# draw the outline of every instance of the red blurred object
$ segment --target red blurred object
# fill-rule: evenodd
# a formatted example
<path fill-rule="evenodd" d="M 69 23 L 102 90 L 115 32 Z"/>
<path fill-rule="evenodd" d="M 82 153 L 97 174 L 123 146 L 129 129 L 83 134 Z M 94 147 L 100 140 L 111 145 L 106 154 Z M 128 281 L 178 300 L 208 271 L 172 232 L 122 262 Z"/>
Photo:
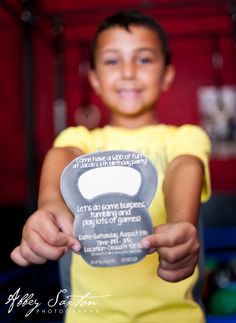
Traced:
<path fill-rule="evenodd" d="M 32 106 L 35 120 L 34 135 L 37 165 L 33 176 L 37 177 L 44 155 L 51 145 L 55 136 L 54 126 L 55 118 L 53 107 L 57 95 L 55 53 L 55 35 L 58 31 L 55 21 L 62 27 L 61 34 L 64 78 L 63 83 L 63 94 L 66 104 L 67 112 L 66 119 L 67 125 L 74 125 L 76 112 L 79 106 L 83 105 L 84 97 L 82 83 L 84 78 L 79 73 L 79 65 L 84 56 L 84 47 L 88 49 L 90 40 L 100 20 L 114 11 L 129 7 L 133 7 L 142 10 L 158 19 L 166 30 L 169 37 L 173 55 L 173 62 L 176 67 L 176 81 L 168 93 L 164 93 L 159 103 L 157 110 L 159 122 L 180 125 L 184 123 L 199 124 L 200 118 L 197 102 L 197 89 L 201 86 L 214 85 L 214 69 L 212 62 L 213 39 L 218 38 L 220 48 L 224 61 L 221 75 L 225 85 L 236 85 L 235 50 L 233 44 L 232 33 L 233 25 L 226 1 L 210 1 L 192 0 L 187 1 L 173 0 L 163 1 L 117 0 L 108 5 L 104 2 L 89 0 L 85 1 L 69 0 L 47 1 L 27 1 L 34 5 L 32 12 L 33 18 L 32 27 L 34 74 L 34 98 Z M 26 169 L 25 118 L 24 100 L 23 37 L 22 19 L 27 19 L 27 14 L 22 7 L 22 2 L 15 0 L 9 0 L 0 2 L 0 34 L 1 38 L 0 63 L 1 76 L 0 81 L 0 114 L 1 124 L 0 131 L 2 151 L 1 155 L 0 172 L 1 191 L 0 200 L 0 205 L 15 204 L 24 204 L 26 200 L 26 189 L 27 173 Z M 236 159 L 228 160 L 212 160 L 211 165 L 213 190 L 222 191 L 236 191 Z M 107 116 L 104 108 L 98 98 L 90 92 L 90 103 L 98 106 L 101 112 L 101 126 L 107 122 Z"/>
<path fill-rule="evenodd" d="M 222 160 L 218 160 L 216 159 L 211 161 L 210 165 L 211 175 L 212 186 L 215 191 L 222 192 L 235 192 L 236 190 L 236 158 L 231 158 L 233 159 Z"/>

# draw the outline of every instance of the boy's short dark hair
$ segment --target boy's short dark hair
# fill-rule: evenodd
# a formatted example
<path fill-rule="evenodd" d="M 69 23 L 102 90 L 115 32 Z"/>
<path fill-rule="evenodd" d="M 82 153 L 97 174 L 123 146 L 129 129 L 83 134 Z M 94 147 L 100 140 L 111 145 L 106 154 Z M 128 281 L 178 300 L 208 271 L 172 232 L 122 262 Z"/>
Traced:
<path fill-rule="evenodd" d="M 118 12 L 102 21 L 99 25 L 91 44 L 90 53 L 90 65 L 91 69 L 96 69 L 95 62 L 95 53 L 97 45 L 97 41 L 100 34 L 104 31 L 110 28 L 118 26 L 124 28 L 128 31 L 130 26 L 133 25 L 139 26 L 143 26 L 152 30 L 156 33 L 160 40 L 161 41 L 164 58 L 165 66 L 171 63 L 171 58 L 170 51 L 166 34 L 160 24 L 151 17 L 137 10 L 129 9 Z"/>

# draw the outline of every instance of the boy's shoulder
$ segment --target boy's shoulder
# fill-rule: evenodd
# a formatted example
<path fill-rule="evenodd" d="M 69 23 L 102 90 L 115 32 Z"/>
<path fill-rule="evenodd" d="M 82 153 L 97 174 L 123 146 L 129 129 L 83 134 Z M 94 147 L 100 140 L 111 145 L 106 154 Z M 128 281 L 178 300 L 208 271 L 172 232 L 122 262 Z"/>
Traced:
<path fill-rule="evenodd" d="M 74 143 L 76 147 L 77 144 L 82 142 L 87 143 L 92 141 L 103 140 L 107 138 L 119 138 L 119 141 L 128 137 L 134 137 L 139 138 L 145 140 L 145 138 L 157 138 L 165 140 L 175 140 L 187 142 L 188 141 L 195 140 L 196 138 L 200 139 L 209 140 L 207 135 L 204 130 L 200 127 L 196 125 L 188 124 L 180 125 L 180 126 L 164 124 L 155 124 L 133 129 L 118 127 L 108 125 L 90 130 L 85 127 L 80 125 L 66 128 L 58 135 L 54 142 L 54 146 L 65 146 L 69 142 L 72 146 Z"/>
<path fill-rule="evenodd" d="M 121 133 L 130 135 L 135 134 L 143 133 L 144 134 L 156 134 L 154 133 L 169 135 L 183 135 L 190 134 L 188 135 L 199 133 L 204 134 L 205 132 L 200 126 L 196 125 L 189 124 L 179 125 L 181 126 L 166 124 L 157 124 L 155 125 L 150 125 L 137 128 L 133 129 L 122 127 L 115 127 L 110 125 L 106 125 L 103 127 L 98 127 L 90 130 L 85 127 L 81 125 L 76 126 L 72 126 L 64 129 L 56 138 L 55 143 L 59 139 L 63 137 L 68 138 L 75 137 L 80 136 L 78 137 L 84 136 L 82 137 L 95 136 L 100 135 L 108 133 L 113 134 L 117 134 Z"/>
<path fill-rule="evenodd" d="M 106 126 L 102 128 L 97 128 L 91 131 L 91 133 L 95 133 L 93 134 L 104 132 L 121 133 L 132 134 L 145 133 L 150 134 L 169 135 L 176 135 L 187 134 L 191 135 L 192 134 L 201 133 L 206 135 L 205 131 L 199 126 L 198 125 L 186 124 L 181 125 L 177 126 L 178 125 L 164 124 L 157 124 L 155 125 L 150 125 L 137 128 L 133 129 L 116 127 L 110 126 Z"/>

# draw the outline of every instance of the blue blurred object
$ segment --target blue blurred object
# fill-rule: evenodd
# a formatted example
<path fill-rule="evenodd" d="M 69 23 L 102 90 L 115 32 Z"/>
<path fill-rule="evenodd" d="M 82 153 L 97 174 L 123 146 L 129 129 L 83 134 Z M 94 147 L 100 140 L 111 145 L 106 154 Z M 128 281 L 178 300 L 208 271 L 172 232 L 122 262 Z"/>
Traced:
<path fill-rule="evenodd" d="M 236 292 L 235 288 L 236 280 L 236 221 L 235 213 L 236 207 L 236 198 L 235 193 L 230 194 L 222 193 L 214 194 L 210 200 L 201 207 L 201 218 L 203 221 L 203 238 L 205 265 L 209 265 L 207 260 L 212 260 L 208 269 L 208 279 L 206 293 L 207 299 L 204 300 L 208 312 L 207 315 L 207 323 L 236 323 L 235 302 L 236 304 Z"/>
<path fill-rule="evenodd" d="M 236 321 L 236 315 L 230 316 L 218 316 L 208 315 L 207 318 L 207 323 L 235 323 Z"/>

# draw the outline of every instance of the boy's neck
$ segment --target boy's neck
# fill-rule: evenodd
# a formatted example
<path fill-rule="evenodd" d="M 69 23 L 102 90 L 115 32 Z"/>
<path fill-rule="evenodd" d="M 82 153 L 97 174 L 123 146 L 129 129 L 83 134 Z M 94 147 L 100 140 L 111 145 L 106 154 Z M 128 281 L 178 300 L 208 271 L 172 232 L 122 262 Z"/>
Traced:
<path fill-rule="evenodd" d="M 148 111 L 148 113 L 140 115 L 135 116 L 131 116 L 129 117 L 117 114 L 111 114 L 109 124 L 116 127 L 119 127 L 132 129 L 139 128 L 150 125 L 154 125 L 158 123 L 155 113 L 155 111 Z"/>

